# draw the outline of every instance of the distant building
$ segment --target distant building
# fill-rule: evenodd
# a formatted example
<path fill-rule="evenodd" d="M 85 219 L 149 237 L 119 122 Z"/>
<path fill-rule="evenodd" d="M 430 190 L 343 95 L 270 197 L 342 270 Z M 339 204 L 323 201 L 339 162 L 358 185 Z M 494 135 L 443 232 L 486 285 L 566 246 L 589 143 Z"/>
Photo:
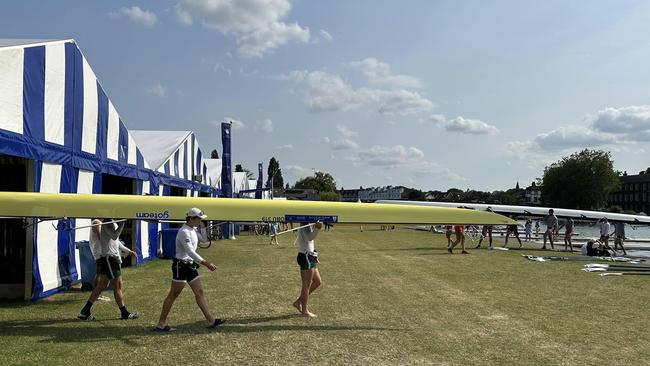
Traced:
<path fill-rule="evenodd" d="M 524 197 L 523 203 L 526 205 L 540 205 L 541 203 L 541 187 L 537 186 L 535 182 L 532 182 L 532 183 L 529 187 L 525 188 Z"/>
<path fill-rule="evenodd" d="M 379 200 L 398 200 L 402 199 L 404 194 L 405 188 L 400 186 L 400 187 L 387 186 L 385 187 L 371 188 L 359 191 L 358 199 L 364 202 L 373 202 Z"/>
<path fill-rule="evenodd" d="M 316 191 L 312 189 L 285 189 L 284 193 L 284 197 L 288 200 L 304 200 L 313 201 L 320 200 L 320 198 Z"/>
<path fill-rule="evenodd" d="M 359 192 L 363 190 L 363 186 L 358 189 L 347 189 L 341 188 L 338 192 L 341 196 L 341 201 L 346 202 L 357 202 L 359 199 Z"/>
<path fill-rule="evenodd" d="M 630 210 L 638 212 L 650 213 L 650 168 L 648 168 L 644 171 L 640 171 L 638 175 L 628 175 L 625 173 L 619 177 L 622 185 L 621 190 L 610 194 L 609 200 L 610 206 L 618 206 L 625 210 Z"/>

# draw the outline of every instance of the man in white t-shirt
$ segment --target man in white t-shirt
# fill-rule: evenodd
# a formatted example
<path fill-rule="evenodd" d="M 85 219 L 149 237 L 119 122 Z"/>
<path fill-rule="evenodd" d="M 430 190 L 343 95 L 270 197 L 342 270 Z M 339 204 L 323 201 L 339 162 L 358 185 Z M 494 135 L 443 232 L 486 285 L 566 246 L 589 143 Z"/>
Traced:
<path fill-rule="evenodd" d="M 154 330 L 158 332 L 169 332 L 175 330 L 167 324 L 167 317 L 176 298 L 180 295 L 186 284 L 188 284 L 195 295 L 196 302 L 209 324 L 208 328 L 215 328 L 226 321 L 225 320 L 216 318 L 210 312 L 208 303 L 203 291 L 203 286 L 198 272 L 198 268 L 203 265 L 211 271 L 216 270 L 216 265 L 203 259 L 196 251 L 199 243 L 207 241 L 207 232 L 202 221 L 208 217 L 199 208 L 191 208 L 186 215 L 186 223 L 179 229 L 176 239 L 176 253 L 172 265 L 172 278 L 171 289 L 164 301 L 159 321 Z"/>

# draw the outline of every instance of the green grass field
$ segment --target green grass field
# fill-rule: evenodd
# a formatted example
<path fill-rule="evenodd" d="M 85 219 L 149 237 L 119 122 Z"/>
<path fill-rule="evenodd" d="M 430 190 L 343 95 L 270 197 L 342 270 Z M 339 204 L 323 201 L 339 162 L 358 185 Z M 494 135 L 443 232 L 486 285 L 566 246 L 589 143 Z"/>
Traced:
<path fill-rule="evenodd" d="M 160 260 L 124 271 L 126 305 L 143 316 L 135 321 L 117 320 L 119 312 L 109 291 L 110 302 L 99 302 L 92 308 L 99 321 L 85 322 L 74 319 L 89 293 L 72 290 L 32 304 L 0 303 L 0 364 L 80 365 L 165 364 L 318 364 L 565 365 L 650 365 L 649 328 L 650 280 L 647 276 L 604 277 L 580 271 L 581 262 L 528 262 L 520 254 L 541 252 L 470 250 L 471 255 L 447 254 L 444 236 L 407 230 L 382 232 L 366 226 L 364 233 L 353 227 L 338 227 L 317 237 L 324 286 L 313 295 L 311 310 L 320 316 L 315 319 L 300 318 L 291 303 L 299 293 L 299 276 L 292 234 L 282 235 L 280 247 L 269 247 L 267 237 L 241 235 L 236 241 L 223 241 L 200 253 L 219 265 L 215 273 L 200 269 L 210 304 L 216 315 L 229 321 L 217 330 L 208 330 L 189 288 L 181 295 L 171 313 L 170 324 L 178 329 L 174 334 L 152 333 L 171 279 L 170 261 Z"/>

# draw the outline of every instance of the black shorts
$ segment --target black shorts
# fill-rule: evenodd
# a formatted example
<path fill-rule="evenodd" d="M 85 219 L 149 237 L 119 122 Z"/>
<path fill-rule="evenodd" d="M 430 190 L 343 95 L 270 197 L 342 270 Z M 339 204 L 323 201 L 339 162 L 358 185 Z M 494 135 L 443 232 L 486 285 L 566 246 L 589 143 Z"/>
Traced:
<path fill-rule="evenodd" d="M 177 282 L 183 282 L 189 283 L 196 279 L 200 277 L 198 271 L 199 265 L 192 262 L 187 262 L 181 261 L 177 259 L 173 259 L 172 268 L 172 281 Z"/>
<path fill-rule="evenodd" d="M 317 256 L 311 255 L 304 253 L 298 253 L 296 260 L 301 270 L 307 270 L 317 268 L 319 262 Z"/>
<path fill-rule="evenodd" d="M 511 225 L 507 226 L 507 233 L 512 233 L 516 236 L 519 236 L 518 227 L 514 225 Z"/>
<path fill-rule="evenodd" d="M 110 279 L 114 279 L 121 276 L 121 265 L 120 261 L 118 257 L 108 256 L 104 256 L 96 259 L 96 274 L 100 275 L 104 275 Z"/>

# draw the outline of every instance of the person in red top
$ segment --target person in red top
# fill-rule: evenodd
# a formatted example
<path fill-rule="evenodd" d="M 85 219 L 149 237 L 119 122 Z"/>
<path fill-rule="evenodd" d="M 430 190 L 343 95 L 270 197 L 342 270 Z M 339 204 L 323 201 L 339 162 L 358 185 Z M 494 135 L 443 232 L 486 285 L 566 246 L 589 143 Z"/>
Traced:
<path fill-rule="evenodd" d="M 453 227 L 456 235 L 456 239 L 448 249 L 449 253 L 453 253 L 453 248 L 459 243 L 461 244 L 462 254 L 469 254 L 465 249 L 465 243 L 464 226 L 462 225 L 457 225 Z"/>

